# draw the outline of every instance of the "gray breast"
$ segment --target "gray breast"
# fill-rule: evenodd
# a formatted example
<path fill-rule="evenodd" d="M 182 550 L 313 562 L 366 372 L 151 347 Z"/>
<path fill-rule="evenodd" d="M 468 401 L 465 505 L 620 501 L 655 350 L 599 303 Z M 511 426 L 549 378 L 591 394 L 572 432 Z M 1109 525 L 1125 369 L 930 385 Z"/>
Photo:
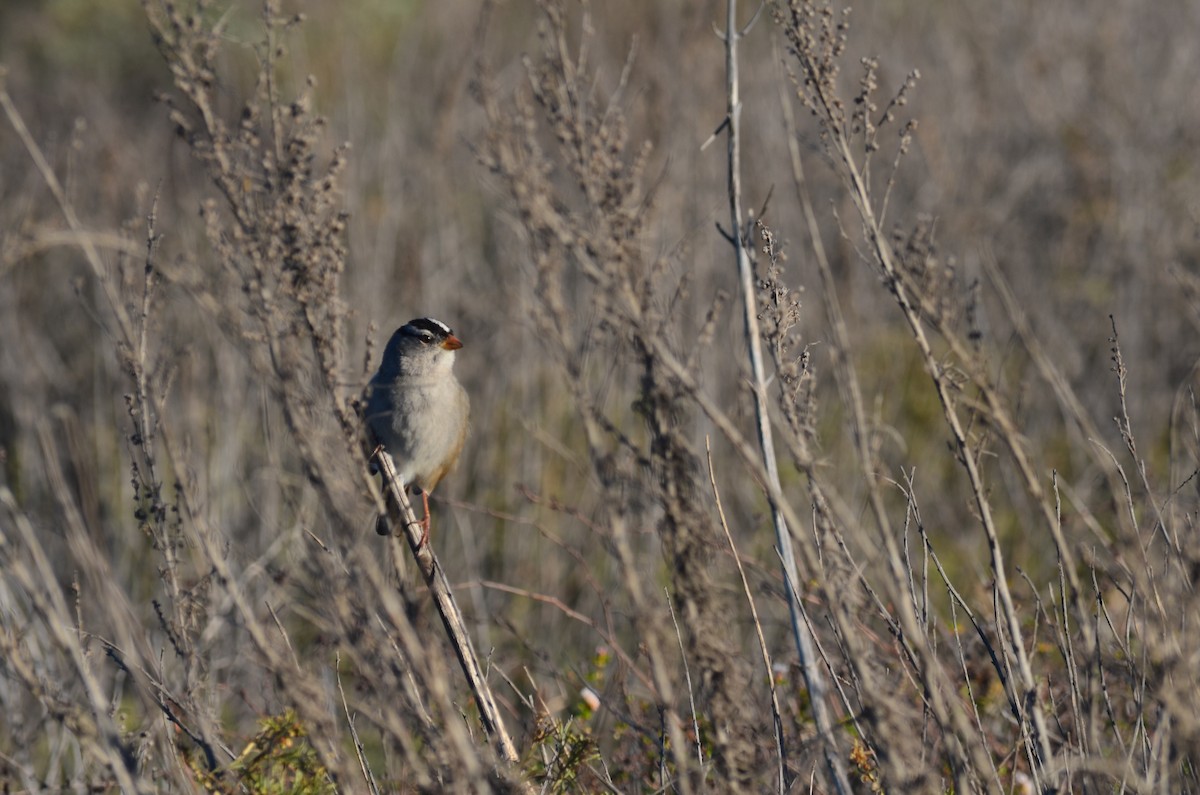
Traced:
<path fill-rule="evenodd" d="M 365 418 L 376 438 L 393 458 L 403 482 L 430 490 L 445 472 L 449 458 L 456 453 L 465 432 L 467 404 L 466 394 L 454 378 L 436 383 L 412 383 L 407 379 L 390 383 L 371 383 Z"/>

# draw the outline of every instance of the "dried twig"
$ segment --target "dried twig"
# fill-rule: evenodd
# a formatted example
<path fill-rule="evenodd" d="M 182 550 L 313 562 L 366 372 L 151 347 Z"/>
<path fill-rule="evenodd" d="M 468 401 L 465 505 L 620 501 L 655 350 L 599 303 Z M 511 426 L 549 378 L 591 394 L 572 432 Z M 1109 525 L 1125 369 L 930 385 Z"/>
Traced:
<path fill-rule="evenodd" d="M 390 456 L 380 449 L 373 457 L 381 472 L 390 497 L 400 509 L 403 520 L 401 524 L 407 541 L 432 597 L 468 683 L 477 700 L 484 729 L 496 744 L 497 749 L 505 760 L 515 764 L 519 757 L 482 669 L 449 583 L 429 541 L 422 543 L 422 524 L 416 517 Z"/>
<path fill-rule="evenodd" d="M 737 0 L 728 0 L 726 25 L 723 37 L 726 55 L 728 189 L 731 231 L 728 237 L 733 247 L 741 286 L 743 317 L 748 354 L 750 361 L 758 443 L 771 488 L 778 490 L 780 481 L 767 402 L 767 384 L 758 319 L 753 273 L 749 253 L 748 236 L 742 225 L 740 126 L 741 103 L 739 93 L 737 45 L 745 32 L 737 27 Z M 792 590 L 799 582 L 792 539 L 780 506 L 772 498 L 771 515 L 785 580 L 793 586 L 786 589 L 792 632 L 805 682 L 810 694 L 813 713 L 822 744 L 829 779 L 836 792 L 842 794 L 850 792 L 849 780 L 837 750 L 827 703 L 827 685 L 816 661 L 812 638 L 800 615 Z"/>

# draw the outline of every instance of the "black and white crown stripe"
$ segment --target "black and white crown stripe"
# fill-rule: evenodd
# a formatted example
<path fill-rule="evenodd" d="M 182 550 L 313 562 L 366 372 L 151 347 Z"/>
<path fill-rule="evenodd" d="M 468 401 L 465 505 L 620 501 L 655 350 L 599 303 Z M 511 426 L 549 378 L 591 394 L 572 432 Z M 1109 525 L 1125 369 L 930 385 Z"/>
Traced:
<path fill-rule="evenodd" d="M 453 335 L 453 331 L 447 325 L 436 319 L 427 317 L 425 318 L 420 318 L 409 321 L 402 329 L 405 333 L 416 336 L 420 336 L 420 332 L 432 334 L 438 337 L 445 338 Z"/>

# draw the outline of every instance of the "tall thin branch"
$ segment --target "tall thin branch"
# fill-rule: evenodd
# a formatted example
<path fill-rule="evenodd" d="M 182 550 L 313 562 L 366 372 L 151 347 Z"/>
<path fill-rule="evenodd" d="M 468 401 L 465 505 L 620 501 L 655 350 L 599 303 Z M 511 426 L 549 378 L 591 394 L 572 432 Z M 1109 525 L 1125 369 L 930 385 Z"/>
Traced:
<path fill-rule="evenodd" d="M 426 583 L 471 690 L 475 696 L 484 728 L 503 758 L 514 765 L 518 760 L 518 755 L 481 666 L 447 578 L 429 543 L 422 543 L 424 535 L 421 522 L 417 519 L 390 457 L 381 451 L 374 457 L 383 475 L 385 485 L 391 498 L 400 508 L 403 519 L 402 526 L 411 550 Z"/>
<path fill-rule="evenodd" d="M 731 235 L 742 291 L 743 318 L 753 380 L 757 436 L 771 491 L 779 492 L 780 483 L 767 400 L 767 384 L 757 314 L 755 287 L 748 247 L 749 236 L 742 222 L 740 159 L 740 110 L 737 50 L 738 40 L 747 32 L 737 27 L 737 0 L 728 0 L 724 37 L 727 73 L 727 125 L 728 181 Z M 802 673 L 808 690 L 831 786 L 840 795 L 850 792 L 849 781 L 833 737 L 833 726 L 826 700 L 828 688 L 816 658 L 813 642 L 801 613 L 804 608 L 795 595 L 800 590 L 794 551 L 788 527 L 778 503 L 771 499 L 771 514 L 785 579 L 789 586 L 785 591 L 788 601 L 791 625 Z"/>

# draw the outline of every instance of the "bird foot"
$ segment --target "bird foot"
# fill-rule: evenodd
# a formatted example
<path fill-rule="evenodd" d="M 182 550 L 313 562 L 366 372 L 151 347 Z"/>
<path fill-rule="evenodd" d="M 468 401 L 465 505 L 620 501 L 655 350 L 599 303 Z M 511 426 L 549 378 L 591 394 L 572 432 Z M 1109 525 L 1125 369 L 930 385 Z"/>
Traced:
<path fill-rule="evenodd" d="M 429 539 L 430 534 L 431 520 L 428 497 L 428 493 L 422 489 L 421 491 L 423 502 L 424 515 L 421 522 L 422 530 L 422 535 L 417 547 L 418 550 L 425 546 Z"/>

